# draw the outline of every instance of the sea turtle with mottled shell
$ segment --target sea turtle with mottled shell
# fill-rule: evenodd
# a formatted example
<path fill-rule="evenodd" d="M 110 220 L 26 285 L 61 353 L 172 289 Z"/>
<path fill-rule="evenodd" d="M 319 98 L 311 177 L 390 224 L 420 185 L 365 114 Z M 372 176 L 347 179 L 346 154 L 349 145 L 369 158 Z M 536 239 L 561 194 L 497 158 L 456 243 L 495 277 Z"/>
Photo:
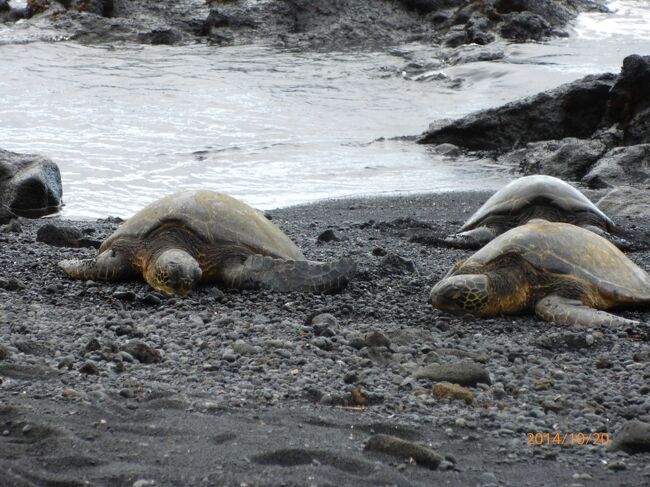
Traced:
<path fill-rule="evenodd" d="M 615 246 L 604 238 L 584 228 L 569 224 L 537 219 L 502 234 L 467 259 L 456 264 L 443 279 L 432 288 L 430 296 L 433 307 L 444 311 L 467 312 L 481 316 L 533 312 L 542 319 L 559 323 L 587 326 L 637 324 L 633 321 L 602 311 L 617 308 L 644 307 L 650 305 L 650 275 L 630 260 Z"/>
<path fill-rule="evenodd" d="M 336 292 L 345 287 L 355 270 L 355 264 L 351 259 L 345 258 L 329 263 L 308 261 L 300 250 L 280 229 L 261 213 L 240 201 L 225 194 L 203 190 L 174 193 L 150 204 L 125 222 L 101 245 L 94 259 L 60 261 L 59 266 L 70 278 L 112 281 L 136 279 L 142 277 L 155 289 L 169 295 L 185 295 L 197 284 L 215 282 L 230 288 L 264 288 L 280 291 Z"/>
<path fill-rule="evenodd" d="M 519 178 L 509 183 L 489 198 L 454 235 L 449 236 L 444 240 L 452 246 L 462 248 L 479 248 L 507 230 L 526 223 L 532 219 L 539 218 L 551 221 L 570 223 L 586 228 L 612 241 L 621 248 L 627 247 L 628 243 L 623 239 L 611 234 L 619 230 L 614 222 L 600 210 L 581 192 L 563 180 L 548 175 L 533 175 Z"/>

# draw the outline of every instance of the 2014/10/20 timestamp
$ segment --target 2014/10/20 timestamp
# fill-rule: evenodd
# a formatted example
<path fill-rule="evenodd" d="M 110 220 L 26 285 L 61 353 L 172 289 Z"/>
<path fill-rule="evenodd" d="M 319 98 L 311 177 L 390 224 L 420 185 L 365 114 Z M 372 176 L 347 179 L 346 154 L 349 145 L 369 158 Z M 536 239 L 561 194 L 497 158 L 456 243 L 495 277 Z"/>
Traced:
<path fill-rule="evenodd" d="M 554 445 L 572 445 L 585 446 L 589 445 L 600 446 L 607 446 L 609 443 L 609 433 L 604 433 L 562 432 L 551 433 L 546 431 L 545 433 L 539 432 L 535 433 L 527 432 L 527 445 L 531 446 Z"/>

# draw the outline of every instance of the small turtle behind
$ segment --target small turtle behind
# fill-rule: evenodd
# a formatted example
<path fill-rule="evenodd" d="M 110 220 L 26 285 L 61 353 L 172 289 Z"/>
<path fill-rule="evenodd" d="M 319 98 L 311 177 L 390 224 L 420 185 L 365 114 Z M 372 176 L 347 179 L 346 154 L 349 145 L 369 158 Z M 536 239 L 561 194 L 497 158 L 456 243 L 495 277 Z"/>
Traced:
<path fill-rule="evenodd" d="M 600 210 L 578 190 L 561 179 L 544 175 L 534 175 L 520 178 L 511 182 L 491 196 L 455 234 L 448 237 L 444 240 L 452 246 L 462 248 L 479 248 L 499 235 L 517 226 L 522 225 L 535 218 L 539 218 L 551 221 L 570 223 L 583 227 L 609 239 L 622 248 L 629 246 L 626 241 L 610 234 L 618 230 L 614 222 Z"/>
<path fill-rule="evenodd" d="M 258 211 L 226 194 L 204 191 L 183 191 L 169 195 L 147 206 L 124 223 L 101 245 L 95 258 L 82 260 L 64 260 L 58 264 L 71 278 L 113 281 L 142 277 L 154 288 L 166 294 L 186 294 L 198 283 L 216 282 L 231 288 L 265 288 L 282 291 L 333 292 L 344 288 L 355 270 L 355 264 L 349 258 L 330 263 L 307 261 L 299 249 L 281 230 Z"/>
<path fill-rule="evenodd" d="M 446 311 L 465 311 L 481 316 L 516 314 L 533 311 L 542 319 L 554 322 L 587 326 L 632 324 L 637 322 L 619 317 L 601 310 L 650 305 L 650 275 L 636 265 L 611 243 L 593 232 L 571 224 L 534 220 L 528 224 L 517 227 L 499 236 L 466 260 L 456 264 L 445 277 L 432 288 L 431 295 L 432 307 Z"/>

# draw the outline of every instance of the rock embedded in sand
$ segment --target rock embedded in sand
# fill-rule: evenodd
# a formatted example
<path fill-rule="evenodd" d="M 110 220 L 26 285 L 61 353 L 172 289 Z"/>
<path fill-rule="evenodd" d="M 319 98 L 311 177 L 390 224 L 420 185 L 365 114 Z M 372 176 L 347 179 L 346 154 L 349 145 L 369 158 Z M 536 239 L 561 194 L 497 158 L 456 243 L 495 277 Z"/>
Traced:
<path fill-rule="evenodd" d="M 449 382 L 464 386 L 475 386 L 479 383 L 491 384 L 491 382 L 488 371 L 480 365 L 473 362 L 465 361 L 452 364 L 432 365 L 421 367 L 414 372 L 412 376 L 416 379 L 429 379 L 438 382 Z"/>
<path fill-rule="evenodd" d="M 620 186 L 613 189 L 600 199 L 597 203 L 598 209 L 613 217 L 644 217 L 650 214 L 650 196 L 647 185 L 645 191 L 639 188 L 628 186 Z"/>
<path fill-rule="evenodd" d="M 323 231 L 317 238 L 317 243 L 327 243 L 335 241 L 340 241 L 341 239 L 335 231 L 331 229 L 330 229 Z"/>
<path fill-rule="evenodd" d="M 124 345 L 121 351 L 125 351 L 140 362 L 147 364 L 155 363 L 161 361 L 161 355 L 159 351 L 146 344 L 145 342 L 138 340 L 131 340 Z"/>
<path fill-rule="evenodd" d="M 610 446 L 614 450 L 621 450 L 629 454 L 633 454 L 645 452 L 650 452 L 650 423 L 642 422 L 638 420 L 631 420 L 626 422 L 623 426 L 615 435 Z"/>
<path fill-rule="evenodd" d="M 418 464 L 432 469 L 436 469 L 444 458 L 435 450 L 426 446 L 399 438 L 395 436 L 384 434 L 378 434 L 371 437 L 366 444 L 364 450 L 367 451 L 383 453 L 405 460 L 412 459 Z"/>
<path fill-rule="evenodd" d="M 29 154 L 20 154 L 0 149 L 0 206 L 19 216 L 32 217 L 37 217 L 55 212 L 62 205 L 62 188 L 60 171 L 57 165 L 52 161 L 41 156 Z"/>
<path fill-rule="evenodd" d="M 384 274 L 389 275 L 408 273 L 416 272 L 416 266 L 413 261 L 393 253 L 387 253 L 382 259 L 380 265 Z"/>
<path fill-rule="evenodd" d="M 474 403 L 474 394 L 468 389 L 459 385 L 447 382 L 441 382 L 433 385 L 432 392 L 433 396 L 437 398 L 447 398 L 457 400 L 461 400 L 469 404 Z"/>
<path fill-rule="evenodd" d="M 79 371 L 85 374 L 90 375 L 97 375 L 99 374 L 99 370 L 96 364 L 92 361 L 86 361 L 79 369 Z"/>
<path fill-rule="evenodd" d="M 81 231 L 73 227 L 65 225 L 56 225 L 48 223 L 39 228 L 37 232 L 36 239 L 39 242 L 58 247 L 79 247 L 79 240 L 82 236 Z"/>

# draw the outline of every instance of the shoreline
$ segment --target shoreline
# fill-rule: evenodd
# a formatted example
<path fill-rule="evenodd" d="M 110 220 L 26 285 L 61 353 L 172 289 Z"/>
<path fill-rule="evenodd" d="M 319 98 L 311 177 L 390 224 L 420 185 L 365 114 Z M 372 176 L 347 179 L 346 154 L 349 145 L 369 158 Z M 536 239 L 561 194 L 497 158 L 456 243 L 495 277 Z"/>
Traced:
<path fill-rule="evenodd" d="M 480 318 L 448 315 L 432 310 L 427 297 L 431 285 L 470 252 L 437 246 L 434 239 L 456 229 L 484 200 L 486 195 L 453 193 L 331 201 L 268 211 L 274 220 L 312 259 L 327 260 L 351 255 L 358 264 L 358 274 L 345 291 L 334 295 L 225 290 L 203 285 L 184 298 L 164 299 L 142 282 L 103 283 L 66 280 L 55 264 L 63 258 L 94 255 L 94 248 L 56 248 L 35 241 L 36 230 L 48 220 L 22 221 L 22 234 L 0 233 L 0 268 L 19 282 L 0 287 L 0 389 L 4 398 L 0 410 L 5 432 L 0 437 L 0 483 L 11 485 L 179 485 L 431 485 L 442 481 L 457 485 L 523 485 L 538 475 L 554 485 L 595 482 L 599 485 L 642 485 L 650 475 L 647 453 L 630 455 L 600 446 L 527 445 L 527 433 L 566 432 L 608 432 L 612 441 L 630 419 L 650 420 L 647 380 L 650 366 L 647 324 L 619 330 L 574 328 L 543 322 L 532 316 Z M 388 454 L 364 450 L 370 439 L 383 432 L 435 449 L 443 458 L 435 471 Z M 432 388 L 438 381 L 422 372 L 438 365 L 455 367 L 469 377 L 470 402 L 433 396 Z M 100 241 L 116 227 L 114 222 L 77 222 L 83 234 Z M 640 265 L 650 270 L 650 251 L 643 250 L 627 254 Z M 647 232 L 650 226 L 644 218 L 625 218 L 623 225 Z M 650 311 L 629 310 L 617 314 L 648 323 Z M 317 244 L 319 234 L 331 229 L 340 240 Z"/>

